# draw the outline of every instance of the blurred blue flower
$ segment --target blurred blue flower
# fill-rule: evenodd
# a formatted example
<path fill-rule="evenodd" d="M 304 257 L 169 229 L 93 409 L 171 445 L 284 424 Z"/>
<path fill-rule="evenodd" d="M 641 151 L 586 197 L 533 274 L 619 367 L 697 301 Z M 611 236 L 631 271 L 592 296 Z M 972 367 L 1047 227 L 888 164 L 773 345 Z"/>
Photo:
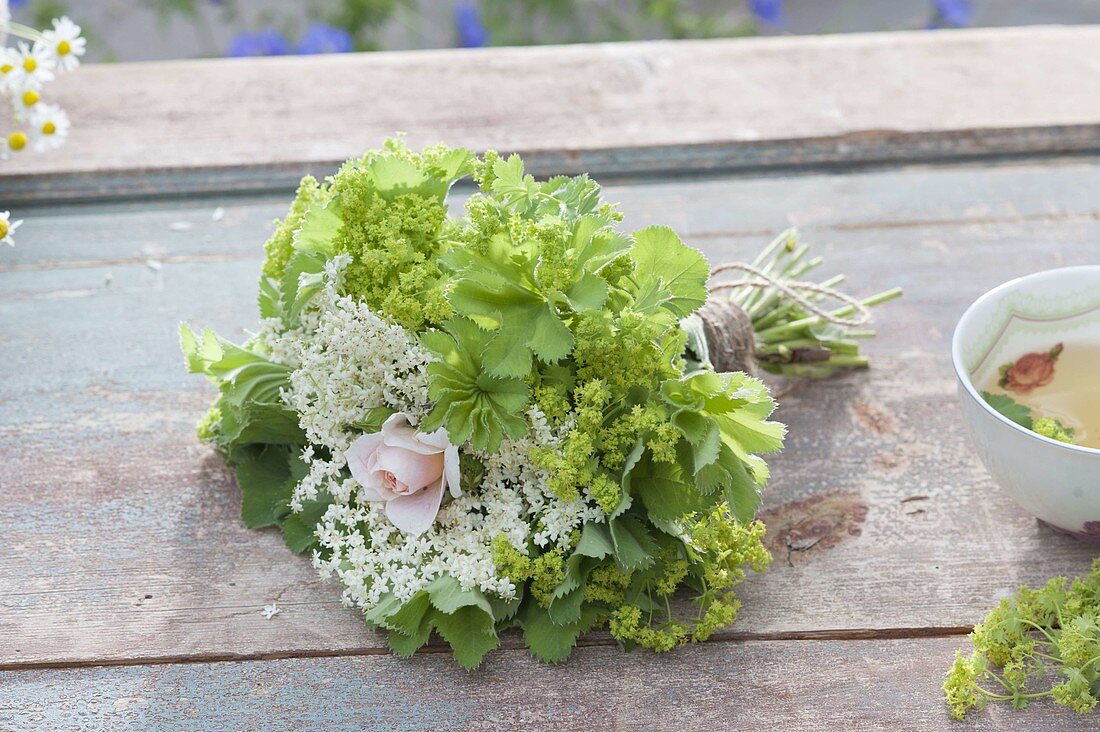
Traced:
<path fill-rule="evenodd" d="M 27 0 L 9 0 L 9 8 L 14 9 L 19 8 L 27 4 Z"/>
<path fill-rule="evenodd" d="M 458 36 L 458 46 L 466 48 L 485 47 L 489 41 L 489 32 L 482 20 L 479 10 L 476 5 L 470 2 L 462 2 L 455 6 L 454 13 L 455 24 Z"/>
<path fill-rule="evenodd" d="M 944 25 L 952 27 L 963 27 L 969 25 L 972 20 L 974 10 L 972 0 L 933 0 L 937 17 L 933 20 L 932 27 L 943 27 Z"/>
<path fill-rule="evenodd" d="M 271 29 L 254 32 L 241 32 L 232 39 L 227 56 L 236 57 L 269 56 L 285 55 L 290 52 L 289 42 L 280 32 Z"/>
<path fill-rule="evenodd" d="M 297 53 L 305 55 L 331 53 L 344 53 L 352 51 L 354 47 L 354 40 L 350 33 L 345 29 L 318 22 L 309 26 L 299 41 L 297 47 Z"/>
<path fill-rule="evenodd" d="M 749 5 L 752 12 L 760 22 L 770 25 L 778 26 L 784 24 L 786 19 L 783 10 L 783 0 L 749 0 Z"/>

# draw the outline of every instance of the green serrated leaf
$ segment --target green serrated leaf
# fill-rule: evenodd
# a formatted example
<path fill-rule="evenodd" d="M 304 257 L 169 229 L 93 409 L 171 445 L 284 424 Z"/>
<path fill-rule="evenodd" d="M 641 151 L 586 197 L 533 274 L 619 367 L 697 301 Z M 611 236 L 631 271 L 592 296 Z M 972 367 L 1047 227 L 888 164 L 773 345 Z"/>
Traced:
<path fill-rule="evenodd" d="M 607 299 L 608 289 L 606 282 L 597 275 L 586 272 L 564 293 L 571 308 L 576 312 L 582 312 L 600 309 Z"/>
<path fill-rule="evenodd" d="M 729 477 L 725 487 L 724 494 L 731 513 L 737 519 L 743 523 L 749 522 L 753 519 L 761 497 L 760 485 L 748 471 L 745 464 L 730 454 L 724 452 L 723 456 L 719 462 Z"/>
<path fill-rule="evenodd" d="M 313 204 L 304 215 L 300 225 L 293 235 L 292 242 L 295 250 L 304 254 L 320 255 L 322 259 L 333 254 L 335 240 L 343 224 L 342 215 L 342 206 L 339 198 L 335 197 L 322 204 L 318 202 Z"/>
<path fill-rule="evenodd" d="M 303 502 L 301 511 L 287 515 L 281 525 L 285 545 L 294 553 L 300 554 L 314 547 L 317 543 L 316 529 L 326 511 L 332 502 L 332 497 L 325 492 L 321 492 L 316 499 Z M 295 476 L 294 484 L 300 481 L 301 477 Z"/>
<path fill-rule="evenodd" d="M 448 642 L 453 650 L 455 660 L 464 668 L 469 670 L 477 667 L 488 652 L 499 646 L 499 640 L 492 616 L 486 611 L 474 605 L 466 605 L 456 609 L 454 613 L 436 612 L 433 616 L 434 626 L 441 637 Z"/>
<path fill-rule="evenodd" d="M 388 631 L 388 641 L 391 651 L 396 655 L 400 657 L 406 658 L 410 657 L 426 644 L 430 637 L 431 629 L 431 624 L 426 622 L 426 626 L 423 632 L 412 635 L 406 635 L 397 631 Z"/>
<path fill-rule="evenodd" d="M 307 251 L 296 251 L 288 262 L 280 284 L 281 297 L 280 305 L 285 315 L 285 322 L 289 325 L 296 323 L 302 311 L 309 302 L 323 287 L 323 275 L 326 259 L 323 254 Z"/>
<path fill-rule="evenodd" d="M 491 188 L 494 193 L 499 195 L 506 204 L 526 208 L 532 198 L 538 191 L 538 187 L 531 175 L 525 175 L 522 158 L 514 154 L 505 159 L 500 159 L 495 162 L 493 168 L 494 179 Z"/>
<path fill-rule="evenodd" d="M 395 413 L 395 410 L 388 407 L 376 407 L 367 410 L 365 418 L 354 426 L 366 433 L 376 433 L 381 431 L 383 425 L 387 419 Z"/>
<path fill-rule="evenodd" d="M 576 622 L 580 617 L 581 607 L 584 597 L 584 591 L 582 586 L 578 586 L 551 602 L 547 610 L 553 621 L 558 624 L 565 624 Z M 581 563 L 582 571 L 582 577 L 586 578 L 591 569 L 591 562 L 587 561 Z M 583 584 L 583 579 L 579 584 Z"/>
<path fill-rule="evenodd" d="M 408 636 L 414 636 L 421 632 L 427 615 L 432 607 L 428 591 L 422 590 L 406 601 L 394 612 L 386 616 L 383 624 L 389 629 Z"/>
<path fill-rule="evenodd" d="M 385 622 L 387 618 L 396 612 L 405 604 L 390 592 L 381 597 L 378 603 L 364 614 L 364 618 L 368 625 L 372 627 L 385 627 Z"/>
<path fill-rule="evenodd" d="M 986 391 L 982 391 L 981 396 L 992 408 L 1010 420 L 1028 429 L 1033 429 L 1033 417 L 1031 409 L 1017 402 L 1009 396 Z"/>
<path fill-rule="evenodd" d="M 496 452 L 505 433 L 518 439 L 526 433 L 527 423 L 522 415 L 529 400 L 530 389 L 521 379 L 490 376 L 483 371 L 481 356 L 489 335 L 469 319 L 453 318 L 444 325 L 445 330 L 422 334 L 421 343 L 437 357 L 427 368 L 429 379 L 429 396 L 436 404 L 422 424 L 422 430 L 431 431 L 446 426 L 452 443 L 459 444 L 468 440 L 475 448 L 488 452 Z"/>
<path fill-rule="evenodd" d="M 286 448 L 270 446 L 255 452 L 247 459 L 242 460 L 235 465 L 237 480 L 242 496 L 241 517 L 246 526 L 254 529 L 277 524 L 289 513 L 289 502 L 295 483 L 290 466 L 291 454 Z"/>
<path fill-rule="evenodd" d="M 672 520 L 697 511 L 702 507 L 703 501 L 692 482 L 686 481 L 678 465 L 654 461 L 647 455 L 634 468 L 629 475 L 629 482 L 651 516 L 661 519 Z"/>
<path fill-rule="evenodd" d="M 709 265 L 701 252 L 685 245 L 671 228 L 660 226 L 652 226 L 634 233 L 634 245 L 629 253 L 636 264 L 634 278 L 640 289 L 659 281 L 659 288 L 668 292 L 671 297 L 663 305 L 678 318 L 687 317 L 705 302 L 707 295 L 706 283 L 709 277 Z"/>
<path fill-rule="evenodd" d="M 443 613 L 448 614 L 452 613 L 463 607 L 472 606 L 478 607 L 485 613 L 491 616 L 493 611 L 491 606 L 483 593 L 476 589 L 464 590 L 457 579 L 449 575 L 443 574 L 432 581 L 426 588 L 433 606 Z"/>
<path fill-rule="evenodd" d="M 535 602 L 530 601 L 524 604 L 520 614 L 520 623 L 523 629 L 525 644 L 535 658 L 543 662 L 558 663 L 568 658 L 580 634 L 590 629 L 594 624 L 598 611 L 591 607 L 579 612 L 576 620 L 566 624 L 558 624 L 551 618 L 550 614 Z"/>
<path fill-rule="evenodd" d="M 629 571 L 644 569 L 652 565 L 658 549 L 656 542 L 642 523 L 635 516 L 627 515 L 610 521 L 610 530 L 615 549 L 615 559 L 622 569 Z"/>

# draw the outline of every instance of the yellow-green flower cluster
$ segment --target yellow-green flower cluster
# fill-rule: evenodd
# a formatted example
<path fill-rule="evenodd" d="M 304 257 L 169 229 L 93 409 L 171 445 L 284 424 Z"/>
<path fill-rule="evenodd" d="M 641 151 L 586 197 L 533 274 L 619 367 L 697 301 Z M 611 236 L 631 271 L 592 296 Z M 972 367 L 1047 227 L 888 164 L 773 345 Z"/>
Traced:
<path fill-rule="evenodd" d="M 969 658 L 958 654 L 944 681 L 945 700 L 953 716 L 961 721 L 971 711 L 982 709 L 990 701 L 1007 701 L 1020 710 L 1035 700 L 1046 697 L 1079 713 L 1091 712 L 1097 705 L 1096 689 L 1100 687 L 1100 560 L 1096 559 L 1090 573 L 1071 582 L 1064 577 L 1054 577 L 1042 588 L 1021 587 L 1012 598 L 1001 600 L 969 635 L 975 651 Z M 1061 680 L 1052 685 L 1048 679 L 1060 676 Z"/>
<path fill-rule="evenodd" d="M 329 195 L 327 187 L 322 187 L 313 176 L 306 175 L 301 181 L 288 213 L 282 220 L 275 220 L 275 232 L 264 245 L 266 256 L 262 270 L 264 276 L 277 279 L 282 277 L 294 252 L 293 237 L 296 230 L 301 226 L 304 217 L 314 206 L 322 206 L 328 201 Z"/>

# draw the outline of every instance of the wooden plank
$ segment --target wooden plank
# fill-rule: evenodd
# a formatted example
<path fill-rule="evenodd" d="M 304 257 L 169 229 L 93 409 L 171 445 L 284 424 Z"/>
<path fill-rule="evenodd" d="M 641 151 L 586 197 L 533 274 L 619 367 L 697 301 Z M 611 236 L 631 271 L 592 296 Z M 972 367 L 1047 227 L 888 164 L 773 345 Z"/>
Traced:
<path fill-rule="evenodd" d="M 70 144 L 50 155 L 20 156 L 8 164 L 0 196 L 8 205 L 29 200 L 144 195 L 207 190 L 268 190 L 287 187 L 306 167 L 324 171 L 400 129 L 417 145 L 439 141 L 481 149 L 489 147 L 522 151 L 539 172 L 642 173 L 675 170 L 721 170 L 1098 150 L 1100 143 L 1100 27 L 1028 28 L 501 49 L 386 53 L 299 58 L 209 60 L 89 66 L 58 80 L 51 90 L 73 116 Z"/>
<path fill-rule="evenodd" d="M 733 190 L 727 177 L 691 177 L 674 180 L 649 179 L 643 182 L 610 181 L 604 188 L 607 200 L 621 201 L 626 221 L 637 228 L 653 223 L 670 225 L 689 241 L 737 238 L 759 247 L 787 225 L 801 226 L 824 244 L 837 232 L 942 226 L 1090 221 L 1100 219 L 1100 206 L 1092 192 L 1100 185 L 1100 163 L 1090 158 L 1061 163 L 1055 168 L 1039 163 L 994 166 L 914 167 L 845 174 L 739 177 Z M 214 195 L 167 202 L 145 201 L 27 207 L 18 213 L 27 220 L 18 233 L 19 245 L 0 258 L 0 272 L 43 267 L 80 267 L 153 261 L 165 262 L 263 256 L 259 245 L 270 234 L 273 219 L 284 216 L 293 192 L 289 190 L 277 195 L 255 196 Z M 451 210 L 458 212 L 471 188 L 459 186 L 451 196 Z"/>
<path fill-rule="evenodd" d="M 7 373 L 0 385 L 0 478 L 6 500 L 0 522 L 0 664 L 11 669 L 29 665 L 361 652 L 383 647 L 385 641 L 365 630 L 356 612 L 339 607 L 337 588 L 316 579 L 306 561 L 288 554 L 272 532 L 249 532 L 237 521 L 237 491 L 215 455 L 195 442 L 191 429 L 212 391 L 183 370 L 174 339 L 177 320 L 203 323 L 234 336 L 254 322 L 253 285 L 258 257 L 218 261 L 117 264 L 0 273 L 0 341 Z M 900 283 L 909 294 L 880 312 L 880 338 L 869 346 L 876 369 L 804 387 L 784 399 L 780 417 L 791 425 L 790 449 L 776 459 L 765 505 L 776 562 L 771 574 L 746 582 L 742 616 L 731 637 L 806 637 L 958 632 L 1019 583 L 1087 569 L 1092 549 L 1043 528 L 995 489 L 976 460 L 960 421 L 946 349 L 952 324 L 970 300 L 1000 280 L 1045 267 L 1097 261 L 1100 226 L 1079 188 L 1092 169 L 1076 165 L 1021 172 L 1035 181 L 1014 198 L 1011 178 L 982 185 L 1005 171 L 919 172 L 908 192 L 914 215 L 898 192 L 862 199 L 866 208 L 849 210 L 850 194 L 885 182 L 881 174 L 706 182 L 710 208 L 691 209 L 693 198 L 647 185 L 619 190 L 627 210 L 656 206 L 663 219 L 696 227 L 700 245 L 713 261 L 754 252 L 761 239 L 723 231 L 726 226 L 750 217 L 769 191 L 833 213 L 818 239 L 832 271 L 848 271 L 857 292 Z M 935 185 L 970 180 L 992 200 L 952 207 L 947 197 L 928 210 L 915 202 L 938 200 Z M 72 249 L 86 252 L 91 244 L 69 220 Z M 894 224 L 945 211 L 957 221 Z M 262 620 L 260 609 L 274 600 L 283 608 L 276 622 Z M 85 234 L 111 248 L 93 226 Z M 58 258 L 70 250 L 50 244 Z M 1030 191 L 1046 192 L 1028 204 Z"/>
<path fill-rule="evenodd" d="M 462 672 L 445 654 L 421 654 L 408 660 L 382 655 L 238 663 L 194 664 L 0 672 L 0 705 L 12 730 L 143 729 L 204 730 L 214 729 L 435 730 L 506 729 L 602 730 L 676 729 L 800 730 L 903 729 L 916 732 L 953 728 L 939 688 L 960 639 L 886 641 L 713 643 L 681 649 L 659 656 L 644 651 L 625 655 L 616 647 L 581 648 L 570 662 L 556 667 L 538 663 L 521 650 L 492 654 L 477 672 Z M 1006 707 L 989 708 L 958 729 L 1041 732 L 1091 728 L 1092 721 L 1042 700 L 1023 712 Z"/>

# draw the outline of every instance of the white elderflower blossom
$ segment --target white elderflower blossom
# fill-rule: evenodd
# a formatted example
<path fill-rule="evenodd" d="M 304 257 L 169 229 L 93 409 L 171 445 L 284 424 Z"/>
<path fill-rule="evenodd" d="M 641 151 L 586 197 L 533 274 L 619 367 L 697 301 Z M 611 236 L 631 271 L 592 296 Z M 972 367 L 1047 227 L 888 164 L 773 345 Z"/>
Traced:
<path fill-rule="evenodd" d="M 563 501 L 548 490 L 546 473 L 534 467 L 531 454 L 534 449 L 555 449 L 560 443 L 559 435 L 549 428 L 536 408 L 527 414 L 534 429 L 522 440 L 505 439 L 499 451 L 491 455 L 473 455 L 483 462 L 484 474 L 478 487 L 443 505 L 432 529 L 417 537 L 400 532 L 385 516 L 382 504 L 358 501 L 356 481 L 332 475 L 324 490 L 349 497 L 330 506 L 317 530 L 321 549 L 314 554 L 314 565 L 324 574 L 337 574 L 344 586 L 344 602 L 368 610 L 390 593 L 404 602 L 442 574 L 453 576 L 465 590 L 476 589 L 508 599 L 515 597 L 516 587 L 509 579 L 498 575 L 492 556 L 493 541 L 500 535 L 518 549 L 526 546 L 530 538 L 542 547 L 568 547 L 573 533 L 586 522 L 604 522 L 605 516 L 592 500 Z"/>

